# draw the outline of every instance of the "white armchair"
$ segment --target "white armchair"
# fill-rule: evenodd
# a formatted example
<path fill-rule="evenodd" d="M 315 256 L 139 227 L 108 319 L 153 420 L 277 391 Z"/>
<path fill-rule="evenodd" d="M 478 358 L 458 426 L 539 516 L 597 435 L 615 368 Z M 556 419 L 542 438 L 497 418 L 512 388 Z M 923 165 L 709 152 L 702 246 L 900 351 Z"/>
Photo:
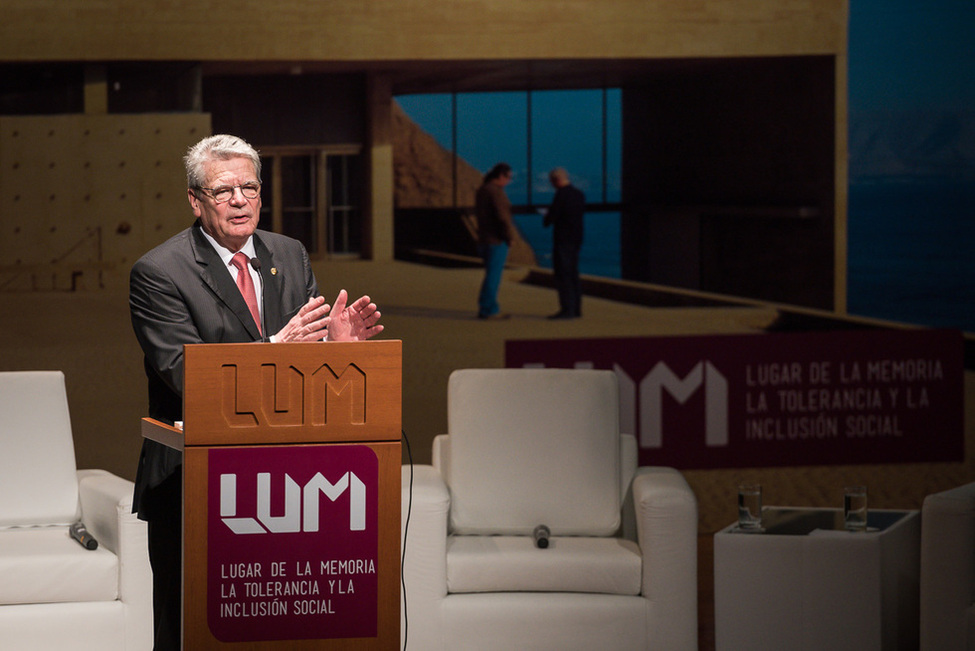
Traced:
<path fill-rule="evenodd" d="M 660 467 L 637 468 L 637 446 L 633 435 L 620 435 L 618 389 L 615 375 L 609 371 L 554 369 L 455 370 L 448 386 L 448 434 L 434 439 L 432 466 L 404 467 L 404 630 L 409 648 L 419 651 L 477 649 L 629 650 L 697 648 L 697 509 L 695 496 L 678 470 Z M 536 548 L 531 532 L 541 523 L 552 531 L 548 548 Z"/>
<path fill-rule="evenodd" d="M 77 470 L 63 373 L 56 371 L 0 372 L 0 584 L 0 646 L 6 651 L 57 649 L 149 649 L 152 645 L 151 572 L 148 561 L 146 525 L 131 513 L 133 483 L 101 470 Z M 99 543 L 97 549 L 87 550 L 69 536 L 69 525 L 80 520 Z"/>
<path fill-rule="evenodd" d="M 975 649 L 975 482 L 927 496 L 923 502 L 921 518 L 920 608 L 920 651 L 970 651 Z"/>

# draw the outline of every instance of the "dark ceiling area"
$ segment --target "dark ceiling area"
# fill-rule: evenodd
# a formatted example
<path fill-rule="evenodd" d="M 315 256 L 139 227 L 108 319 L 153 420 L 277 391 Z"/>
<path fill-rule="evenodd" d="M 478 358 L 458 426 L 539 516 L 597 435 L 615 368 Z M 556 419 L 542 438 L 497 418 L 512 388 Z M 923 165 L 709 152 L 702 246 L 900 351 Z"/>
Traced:
<path fill-rule="evenodd" d="M 732 71 L 744 59 L 728 58 L 689 58 L 685 59 L 597 59 L 515 60 L 364 62 L 211 62 L 203 64 L 203 76 L 339 74 L 371 72 L 389 75 L 394 95 L 432 93 L 576 89 L 612 87 L 637 87 L 674 76 L 719 73 Z"/>
<path fill-rule="evenodd" d="M 734 76 L 758 61 L 770 62 L 772 58 L 677 58 L 671 59 L 613 59 L 396 61 L 374 62 L 272 61 L 154 61 L 11 64 L 0 65 L 0 114 L 78 113 L 83 110 L 83 89 L 93 70 L 102 66 L 101 78 L 108 82 L 110 112 L 178 111 L 199 110 L 199 81 L 214 77 L 283 76 L 287 77 L 378 74 L 388 78 L 393 95 L 575 89 L 636 88 L 655 85 L 672 79 Z"/>

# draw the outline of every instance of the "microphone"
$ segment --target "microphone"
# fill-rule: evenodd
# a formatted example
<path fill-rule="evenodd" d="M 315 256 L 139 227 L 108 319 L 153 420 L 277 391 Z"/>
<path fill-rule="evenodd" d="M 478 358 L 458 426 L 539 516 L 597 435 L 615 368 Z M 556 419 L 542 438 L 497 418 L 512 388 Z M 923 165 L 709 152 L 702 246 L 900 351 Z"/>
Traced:
<path fill-rule="evenodd" d="M 550 532 L 549 528 L 545 525 L 537 525 L 533 532 L 534 543 L 537 548 L 542 549 L 548 548 Z"/>
<path fill-rule="evenodd" d="M 251 266 L 257 271 L 261 285 L 261 328 L 262 342 L 268 342 L 268 337 L 266 333 L 265 318 L 265 288 L 263 279 L 263 275 L 261 271 L 261 261 L 256 257 L 254 257 L 249 260 Z"/>
<path fill-rule="evenodd" d="M 71 537 L 88 550 L 95 550 L 99 543 L 88 532 L 83 523 L 79 521 L 79 522 L 72 524 L 69 528 L 69 532 Z"/>

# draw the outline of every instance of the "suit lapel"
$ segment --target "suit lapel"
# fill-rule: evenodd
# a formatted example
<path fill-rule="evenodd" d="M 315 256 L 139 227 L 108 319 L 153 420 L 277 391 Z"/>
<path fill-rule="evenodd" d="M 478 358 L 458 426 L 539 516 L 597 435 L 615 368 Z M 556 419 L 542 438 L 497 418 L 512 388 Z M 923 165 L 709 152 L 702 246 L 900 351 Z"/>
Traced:
<path fill-rule="evenodd" d="M 203 235 L 198 221 L 192 230 L 192 236 L 191 240 L 194 251 L 194 256 L 200 270 L 200 276 L 202 280 L 231 311 L 237 316 L 242 326 L 253 339 L 259 339 L 261 335 L 253 318 L 241 294 L 228 269 L 224 268 L 223 263 L 219 256 Z"/>
<path fill-rule="evenodd" d="M 283 275 L 279 273 L 275 263 L 273 253 L 260 236 L 257 230 L 254 235 L 254 241 L 256 254 L 261 263 L 261 275 L 263 279 L 264 309 L 265 326 L 268 332 L 267 336 L 279 332 L 284 325 L 284 316 L 281 312 Z"/>

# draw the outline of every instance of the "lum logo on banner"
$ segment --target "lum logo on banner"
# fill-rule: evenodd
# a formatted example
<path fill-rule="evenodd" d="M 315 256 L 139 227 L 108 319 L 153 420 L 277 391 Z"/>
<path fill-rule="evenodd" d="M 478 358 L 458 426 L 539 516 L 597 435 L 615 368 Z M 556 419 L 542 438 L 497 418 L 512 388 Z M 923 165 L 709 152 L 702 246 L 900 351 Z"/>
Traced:
<path fill-rule="evenodd" d="M 960 332 L 951 330 L 878 330 L 606 339 L 507 341 L 506 367 L 598 368 L 614 371 L 620 383 L 620 430 L 638 437 L 641 464 L 694 468 L 951 461 L 963 461 L 963 340 Z"/>
<path fill-rule="evenodd" d="M 657 449 L 663 446 L 663 405 L 665 393 L 682 406 L 698 391 L 703 391 L 705 399 L 705 418 L 704 437 L 705 445 L 709 447 L 725 446 L 728 442 L 728 382 L 724 375 L 710 361 L 702 360 L 692 367 L 683 378 L 671 370 L 665 362 L 659 362 L 637 383 L 617 362 L 611 366 L 619 382 L 621 430 L 630 433 L 639 432 L 639 447 L 646 449 Z M 594 368 L 591 362 L 575 362 L 572 368 L 585 369 Z M 524 366 L 528 368 L 541 368 L 543 364 L 528 362 Z"/>
<path fill-rule="evenodd" d="M 697 391 L 703 388 L 705 397 L 705 444 L 710 447 L 728 445 L 728 384 L 726 378 L 711 362 L 703 361 L 697 363 L 685 377 L 681 378 L 663 362 L 658 362 L 639 383 L 640 425 L 640 445 L 644 448 L 662 448 L 663 437 L 662 404 L 665 391 L 679 403 L 683 404 Z M 621 403 L 634 406 L 628 412 L 635 422 L 635 406 L 637 399 L 633 381 L 619 365 L 613 365 L 620 382 Z"/>
<path fill-rule="evenodd" d="M 235 428 L 260 426 L 275 427 L 304 426 L 322 426 L 330 423 L 351 424 L 365 424 L 366 374 L 354 364 L 349 364 L 337 374 L 327 363 L 303 366 L 293 364 L 283 365 L 260 363 L 248 364 L 240 363 L 224 366 L 222 372 L 223 398 L 221 408 L 228 425 Z"/>

